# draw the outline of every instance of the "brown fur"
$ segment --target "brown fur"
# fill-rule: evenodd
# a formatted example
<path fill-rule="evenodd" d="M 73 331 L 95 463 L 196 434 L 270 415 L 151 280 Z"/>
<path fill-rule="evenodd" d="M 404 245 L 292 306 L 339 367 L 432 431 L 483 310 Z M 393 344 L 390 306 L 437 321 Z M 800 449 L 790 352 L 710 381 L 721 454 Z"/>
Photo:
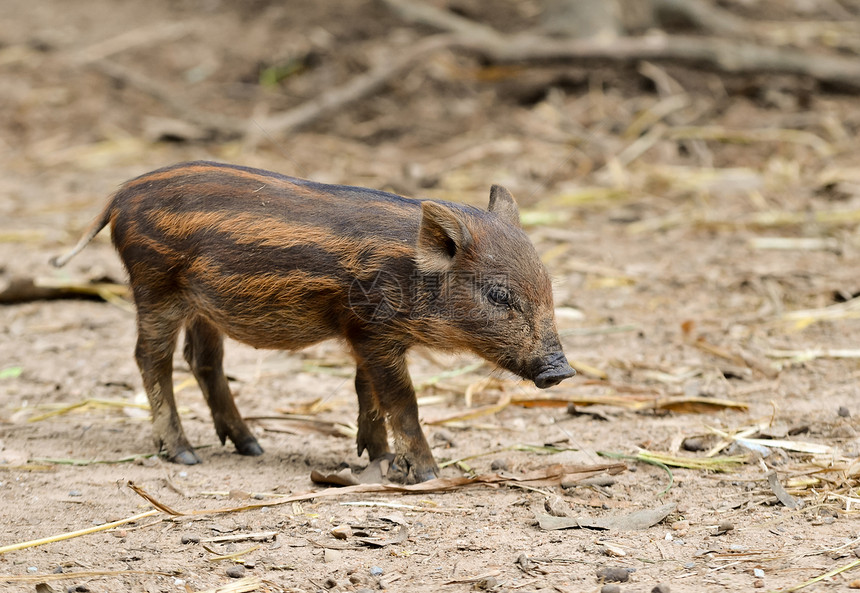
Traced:
<path fill-rule="evenodd" d="M 395 463 L 422 481 L 439 472 L 419 424 L 416 400 L 404 357 L 412 345 L 471 351 L 544 387 L 573 374 L 563 356 L 554 324 L 550 280 L 534 249 L 520 227 L 516 203 L 504 188 L 493 186 L 489 211 L 452 203 L 413 200 L 369 189 L 318 184 L 261 170 L 204 162 L 174 165 L 133 179 L 120 188 L 75 248 L 53 263 L 63 265 L 105 226 L 111 225 L 113 242 L 127 270 L 137 308 L 138 340 L 135 353 L 152 409 L 154 442 L 176 461 L 193 464 L 199 460 L 183 433 L 172 391 L 172 356 L 180 328 L 186 328 L 184 354 L 209 404 L 219 438 L 230 438 L 240 453 L 254 455 L 263 452 L 235 407 L 222 367 L 224 334 L 259 348 L 299 349 L 328 338 L 341 338 L 348 344 L 357 364 L 355 384 L 359 402 L 357 449 L 375 458 L 389 454 L 386 423 L 394 438 Z"/>

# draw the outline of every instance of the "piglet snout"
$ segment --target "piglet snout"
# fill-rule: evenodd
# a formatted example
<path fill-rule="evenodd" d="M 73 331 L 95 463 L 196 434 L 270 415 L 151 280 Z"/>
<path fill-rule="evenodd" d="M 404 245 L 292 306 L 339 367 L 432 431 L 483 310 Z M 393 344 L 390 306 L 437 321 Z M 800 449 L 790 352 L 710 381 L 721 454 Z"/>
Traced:
<path fill-rule="evenodd" d="M 569 364 L 563 352 L 558 351 L 550 354 L 538 360 L 535 365 L 536 371 L 534 375 L 534 383 L 538 388 L 543 389 L 559 384 L 563 380 L 574 376 L 576 372 Z"/>

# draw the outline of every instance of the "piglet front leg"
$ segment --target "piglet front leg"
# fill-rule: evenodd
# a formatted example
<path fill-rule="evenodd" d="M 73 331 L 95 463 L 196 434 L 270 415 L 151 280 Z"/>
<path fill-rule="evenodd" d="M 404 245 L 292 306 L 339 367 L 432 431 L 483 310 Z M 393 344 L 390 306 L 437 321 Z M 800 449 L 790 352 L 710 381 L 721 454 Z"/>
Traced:
<path fill-rule="evenodd" d="M 375 401 L 387 419 L 394 444 L 394 467 L 404 473 L 411 474 L 417 483 L 438 477 L 439 471 L 419 422 L 417 400 L 406 363 L 405 349 L 386 343 L 378 343 L 372 340 L 353 341 L 352 346 L 358 360 L 360 371 L 371 386 Z M 359 435 L 359 447 L 378 441 L 380 431 L 377 425 L 375 439 L 368 434 Z M 368 412 L 365 406 L 361 406 L 360 415 Z M 359 396 L 360 404 L 368 400 Z M 378 453 L 382 453 L 382 447 L 375 447 Z"/>

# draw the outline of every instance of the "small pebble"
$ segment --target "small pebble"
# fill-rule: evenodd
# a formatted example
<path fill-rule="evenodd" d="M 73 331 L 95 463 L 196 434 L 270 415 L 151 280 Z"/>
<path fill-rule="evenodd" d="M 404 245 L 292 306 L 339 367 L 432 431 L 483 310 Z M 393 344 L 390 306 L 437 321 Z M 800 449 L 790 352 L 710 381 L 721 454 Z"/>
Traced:
<path fill-rule="evenodd" d="M 699 437 L 687 437 L 682 442 L 682 449 L 693 452 L 703 451 L 709 448 L 708 447 L 707 444 L 703 438 Z"/>
<path fill-rule="evenodd" d="M 58 565 L 58 566 L 53 569 L 53 574 L 62 574 L 64 571 L 63 567 Z"/>
<path fill-rule="evenodd" d="M 764 581 L 760 580 L 756 580 L 753 582 L 753 586 L 756 588 L 762 588 L 765 586 Z"/>
<path fill-rule="evenodd" d="M 377 566 L 372 566 L 370 569 L 370 574 L 373 576 L 378 577 L 383 575 L 384 573 L 383 569 Z"/>
<path fill-rule="evenodd" d="M 348 525 L 340 525 L 331 529 L 330 532 L 335 539 L 344 540 L 352 535 L 352 528 Z"/>
<path fill-rule="evenodd" d="M 256 493 L 252 495 L 252 498 L 256 500 L 262 500 L 266 497 L 262 494 L 260 493 Z"/>
<path fill-rule="evenodd" d="M 186 471 L 180 471 L 178 475 L 181 478 L 187 478 L 188 474 Z"/>
<path fill-rule="evenodd" d="M 851 589 L 860 589 L 860 579 L 857 579 L 852 581 L 847 585 Z"/>
<path fill-rule="evenodd" d="M 69 491 L 68 495 L 71 497 L 78 497 L 82 496 L 82 494 L 80 490 L 79 490 L 74 489 Z"/>
<path fill-rule="evenodd" d="M 603 554 L 607 556 L 616 557 L 623 557 L 627 555 L 625 550 L 619 546 L 613 544 L 607 543 L 598 546 L 599 551 Z"/>
<path fill-rule="evenodd" d="M 551 515 L 557 517 L 568 517 L 572 514 L 570 505 L 561 497 L 557 495 L 554 495 L 547 498 L 544 503 L 545 510 Z"/>
<path fill-rule="evenodd" d="M 66 588 L 68 593 L 88 593 L 90 590 L 87 585 L 81 584 L 76 585 L 72 585 Z"/>
<path fill-rule="evenodd" d="M 840 406 L 837 412 L 838 416 L 847 418 L 851 416 L 850 410 L 845 406 Z"/>
<path fill-rule="evenodd" d="M 226 568 L 226 576 L 233 578 L 242 578 L 245 574 L 246 570 L 244 566 L 240 565 L 234 565 Z"/>
<path fill-rule="evenodd" d="M 27 572 L 32 573 L 36 573 L 38 572 L 38 568 L 35 566 L 30 566 L 27 568 Z"/>
<path fill-rule="evenodd" d="M 765 574 L 763 570 L 759 568 L 754 568 L 753 572 L 755 577 L 758 578 L 764 578 Z"/>
<path fill-rule="evenodd" d="M 173 583 L 176 586 L 184 586 L 187 582 L 183 579 L 179 578 L 174 578 Z"/>
<path fill-rule="evenodd" d="M 629 573 L 628 569 L 620 567 L 604 567 L 599 569 L 596 574 L 597 578 L 605 582 L 626 582 L 629 578 Z"/>
<path fill-rule="evenodd" d="M 492 461 L 490 467 L 491 470 L 496 471 L 507 471 L 509 468 L 509 464 L 508 460 L 503 458 L 499 458 Z"/>
<path fill-rule="evenodd" d="M 619 585 L 615 584 L 606 584 L 601 587 L 600 593 L 620 593 L 621 589 Z"/>
<path fill-rule="evenodd" d="M 732 522 L 728 521 L 723 521 L 718 525 L 716 533 L 719 534 L 717 535 L 726 533 L 733 530 L 734 526 Z"/>
<path fill-rule="evenodd" d="M 323 555 L 324 561 L 326 563 L 332 563 L 337 561 L 341 559 L 342 555 L 341 551 L 332 549 L 326 548 Z"/>
<path fill-rule="evenodd" d="M 245 560 L 243 564 L 246 569 L 254 569 L 256 566 L 256 561 L 252 560 Z"/>
<path fill-rule="evenodd" d="M 489 590 L 496 589 L 499 584 L 497 580 L 493 577 L 489 577 L 480 580 L 476 583 L 473 588 L 480 590 Z"/>
<path fill-rule="evenodd" d="M 325 579 L 324 584 L 325 588 L 330 589 L 332 589 L 336 587 L 338 583 L 337 582 L 334 578 L 330 577 L 329 577 Z"/>
<path fill-rule="evenodd" d="M 656 585 L 652 588 L 651 593 L 670 593 L 670 589 L 669 584 L 661 583 Z"/>
<path fill-rule="evenodd" d="M 186 534 L 181 536 L 181 544 L 197 543 L 201 542 L 200 541 L 200 537 L 195 535 Z"/>
<path fill-rule="evenodd" d="M 363 588 L 356 590 L 356 592 L 354 593 L 374 593 L 374 591 L 368 588 Z"/>

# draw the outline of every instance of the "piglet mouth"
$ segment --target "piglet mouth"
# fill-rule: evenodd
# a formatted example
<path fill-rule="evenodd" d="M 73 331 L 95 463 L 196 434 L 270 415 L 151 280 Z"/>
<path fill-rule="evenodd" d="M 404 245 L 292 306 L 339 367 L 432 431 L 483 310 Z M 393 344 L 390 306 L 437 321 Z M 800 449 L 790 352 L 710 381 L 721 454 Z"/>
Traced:
<path fill-rule="evenodd" d="M 562 381 L 573 376 L 577 373 L 569 364 L 563 352 L 555 352 L 544 357 L 538 360 L 534 366 L 536 371 L 533 375 L 533 381 L 538 388 L 543 389 L 559 384 Z"/>

